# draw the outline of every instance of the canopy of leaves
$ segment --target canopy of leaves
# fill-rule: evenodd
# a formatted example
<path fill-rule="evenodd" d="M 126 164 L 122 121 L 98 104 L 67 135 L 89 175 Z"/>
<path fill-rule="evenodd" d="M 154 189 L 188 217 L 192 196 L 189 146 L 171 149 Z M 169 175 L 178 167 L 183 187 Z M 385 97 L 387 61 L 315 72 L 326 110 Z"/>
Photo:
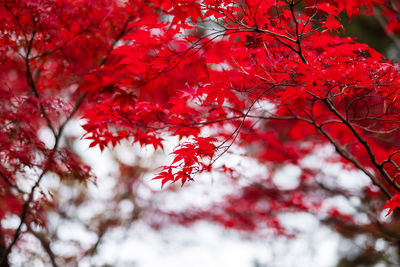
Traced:
<path fill-rule="evenodd" d="M 268 226 L 277 234 L 291 236 L 280 223 L 278 215 L 287 212 L 309 212 L 334 225 L 356 226 L 377 236 L 398 238 L 400 234 L 379 223 L 378 214 L 382 206 L 391 212 L 399 206 L 400 137 L 399 68 L 377 51 L 351 37 L 343 37 L 342 17 L 377 16 L 387 35 L 400 48 L 397 36 L 400 31 L 399 4 L 389 0 L 262 0 L 179 0 L 121 1 L 18 0 L 0 2 L 0 108 L 0 184 L 0 220 L 16 214 L 20 222 L 16 229 L 2 229 L 1 262 L 6 263 L 9 254 L 21 235 L 23 226 L 35 225 L 46 226 L 46 207 L 52 202 L 50 193 L 41 187 L 42 181 L 52 174 L 63 180 L 95 180 L 89 168 L 62 140 L 64 128 L 73 117 L 84 118 L 84 138 L 91 141 L 90 147 L 112 147 L 125 140 L 162 150 L 167 137 L 176 136 L 181 142 L 172 153 L 171 164 L 163 167 L 155 178 L 161 180 L 161 185 L 178 182 L 183 184 L 196 179 L 198 174 L 219 172 L 232 177 L 233 184 L 244 175 L 232 167 L 219 164 L 219 159 L 236 150 L 244 151 L 241 156 L 266 167 L 269 171 L 263 175 L 252 177 L 252 183 L 245 186 L 237 184 L 237 192 L 207 210 L 191 210 L 182 214 L 167 214 L 174 220 L 183 224 L 205 219 L 233 228 L 252 232 Z M 305 165 L 305 160 L 328 145 L 337 151 L 327 161 L 341 164 L 347 169 L 361 171 L 371 182 L 352 193 L 338 187 L 330 187 L 320 179 L 323 170 Z M 360 224 L 357 217 L 342 213 L 338 208 L 324 209 L 327 195 L 357 196 L 364 201 L 359 212 L 374 211 L 366 223 Z M 288 165 L 300 169 L 299 184 L 291 190 L 282 190 L 273 180 L 277 171 Z M 52 144 L 45 144 L 39 133 L 46 127 L 52 134 Z M 390 201 L 383 206 L 383 198 Z"/>

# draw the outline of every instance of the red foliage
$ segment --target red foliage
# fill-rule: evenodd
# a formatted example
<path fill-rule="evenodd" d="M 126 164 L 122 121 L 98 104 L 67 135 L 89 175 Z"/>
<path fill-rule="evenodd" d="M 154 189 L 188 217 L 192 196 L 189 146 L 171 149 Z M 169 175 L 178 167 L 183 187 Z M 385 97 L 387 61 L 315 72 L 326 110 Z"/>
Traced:
<path fill-rule="evenodd" d="M 386 215 L 387 216 L 392 213 L 395 209 L 395 208 L 400 207 L 400 196 L 399 194 L 395 194 L 382 208 L 383 209 L 389 209 Z"/>
<path fill-rule="evenodd" d="M 370 188 L 378 187 L 388 199 L 400 192 L 400 187 L 396 179 L 400 170 L 399 145 L 400 108 L 399 99 L 400 74 L 398 68 L 373 49 L 350 38 L 336 35 L 344 30 L 339 16 L 344 13 L 349 17 L 373 13 L 372 7 L 386 15 L 388 35 L 400 30 L 399 6 L 382 0 L 264 1 L 213 0 L 145 1 L 82 0 L 0 1 L 0 78 L 0 127 L 1 219 L 11 214 L 17 214 L 21 220 L 21 225 L 28 223 L 29 215 L 42 211 L 40 198 L 35 197 L 44 176 L 52 173 L 63 179 L 77 179 L 84 182 L 91 177 L 90 169 L 71 151 L 60 143 L 66 123 L 78 114 L 84 118 L 85 137 L 102 150 L 108 146 L 114 146 L 125 139 L 162 150 L 165 136 L 176 136 L 183 142 L 172 153 L 174 160 L 155 177 L 163 183 L 192 181 L 195 174 L 215 171 L 215 162 L 234 146 L 244 149 L 246 156 L 274 170 L 285 164 L 297 165 L 300 169 L 303 183 L 291 191 L 281 191 L 270 179 L 258 178 L 268 184 L 246 186 L 207 216 L 211 219 L 228 227 L 253 231 L 260 222 L 283 233 L 276 214 L 287 211 L 319 213 L 325 198 L 311 193 L 309 184 L 315 185 L 314 170 L 304 167 L 302 161 L 327 144 L 333 146 L 347 167 L 362 172 L 371 179 Z M 45 127 L 53 133 L 53 145 L 47 147 L 38 134 Z M 10 238 L 11 242 L 2 254 L 4 261 L 21 233 L 20 226 Z M 333 209 L 323 215 L 352 220 Z M 399 205 L 393 198 L 384 207 L 392 210 Z M 21 189 L 21 183 L 29 185 L 27 193 Z M 269 214 L 259 203 L 268 203 Z M 232 171 L 222 167 L 228 175 Z"/>

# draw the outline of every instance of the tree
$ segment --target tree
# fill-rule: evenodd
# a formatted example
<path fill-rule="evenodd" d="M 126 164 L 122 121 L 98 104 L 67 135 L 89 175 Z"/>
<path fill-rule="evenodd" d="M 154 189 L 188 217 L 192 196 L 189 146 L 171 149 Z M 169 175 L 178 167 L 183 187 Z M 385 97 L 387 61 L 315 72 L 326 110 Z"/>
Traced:
<path fill-rule="evenodd" d="M 306 212 L 314 214 L 345 236 L 353 237 L 360 233 L 398 243 L 400 233 L 395 226 L 397 215 L 394 211 L 393 223 L 383 223 L 378 215 L 382 207 L 389 208 L 388 215 L 399 206 L 400 188 L 397 178 L 400 168 L 398 142 L 399 111 L 398 88 L 400 82 L 398 66 L 384 58 L 382 54 L 350 37 L 346 37 L 342 22 L 346 15 L 350 20 L 360 15 L 374 15 L 385 28 L 386 34 L 399 48 L 397 35 L 400 31 L 399 6 L 394 0 L 339 0 L 195 1 L 191 0 L 169 1 L 83 1 L 53 0 L 33 1 L 0 1 L 1 97 L 0 135 L 1 221 L 13 215 L 20 219 L 15 229 L 1 229 L 1 264 L 8 266 L 8 256 L 23 233 L 35 226 L 46 227 L 46 207 L 52 203 L 51 193 L 42 187 L 43 181 L 54 175 L 62 180 L 77 180 L 83 183 L 94 179 L 89 167 L 63 141 L 64 128 L 71 119 L 84 117 L 85 138 L 91 141 L 90 147 L 111 147 L 125 140 L 162 150 L 168 135 L 178 137 L 181 143 L 172 153 L 172 164 L 163 167 L 156 177 L 162 184 L 194 181 L 199 174 L 220 172 L 231 177 L 238 191 L 207 210 L 192 210 L 179 214 L 167 214 L 169 218 L 183 224 L 205 219 L 220 223 L 226 227 L 252 232 L 267 226 L 279 235 L 291 235 L 280 223 L 278 215 L 287 212 Z M 340 163 L 343 168 L 360 171 L 370 182 L 351 192 L 334 183 L 336 177 L 328 177 L 324 169 L 307 165 L 305 161 L 327 146 L 337 151 L 327 155 L 326 161 Z M 222 164 L 220 159 L 234 153 L 267 169 L 245 186 L 235 182 L 245 175 L 233 167 Z M 339 195 L 348 198 L 355 196 L 361 200 L 353 214 L 345 214 L 337 207 L 326 208 L 326 198 Z M 273 179 L 286 165 L 298 171 L 298 183 L 292 189 L 282 189 Z M 45 144 L 40 135 L 45 127 L 52 132 L 52 144 Z"/>

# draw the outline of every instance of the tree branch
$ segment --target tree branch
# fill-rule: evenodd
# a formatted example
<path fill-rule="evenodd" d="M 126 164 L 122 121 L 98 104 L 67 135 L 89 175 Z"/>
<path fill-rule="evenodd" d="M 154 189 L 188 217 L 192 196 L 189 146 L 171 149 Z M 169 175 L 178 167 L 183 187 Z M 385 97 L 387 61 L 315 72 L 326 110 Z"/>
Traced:
<path fill-rule="evenodd" d="M 336 117 L 342 121 L 353 134 L 361 145 L 363 146 L 367 153 L 372 163 L 376 168 L 382 175 L 387 182 L 395 189 L 399 192 L 400 192 L 400 187 L 394 182 L 390 176 L 383 167 L 381 163 L 378 163 L 374 154 L 370 146 L 366 140 L 361 137 L 361 136 L 352 124 L 342 116 L 342 115 L 334 106 L 331 101 L 327 98 L 322 98 L 324 99 L 321 99 L 327 106 L 329 110 L 330 110 L 334 113 Z"/>
<path fill-rule="evenodd" d="M 56 261 L 56 256 L 52 250 L 50 246 L 50 242 L 43 233 L 40 233 L 33 230 L 30 224 L 27 224 L 27 225 L 29 232 L 33 234 L 40 242 L 43 248 L 49 257 L 51 263 L 53 267 L 58 267 L 58 265 Z"/>
<path fill-rule="evenodd" d="M 44 107 L 40 101 L 40 96 L 33 79 L 31 70 L 30 65 L 30 60 L 29 58 L 31 51 L 35 34 L 35 32 L 33 32 L 28 44 L 27 51 L 25 58 L 26 72 L 26 76 L 28 84 L 31 88 L 35 95 L 39 100 L 40 107 L 41 111 L 47 122 L 48 126 L 54 134 L 55 138 L 55 143 L 44 167 L 51 163 L 59 145 L 62 134 L 65 127 L 70 120 L 76 113 L 82 104 L 87 95 L 87 92 L 84 92 L 79 98 L 76 103 L 73 109 L 66 120 L 62 123 L 57 132 L 55 130 L 49 118 L 48 117 Z M 42 170 L 42 171 L 33 187 L 31 189 L 29 195 L 27 199 L 24 203 L 20 216 L 20 222 L 17 228 L 13 238 L 11 242 L 5 250 L 1 257 L 0 262 L 0 266 L 6 262 L 9 254 L 21 235 L 22 228 L 29 212 L 29 207 L 33 200 L 36 189 L 38 188 L 43 178 L 49 170 L 47 167 Z M 116 44 L 123 36 L 127 31 L 127 27 L 129 23 L 134 17 L 130 16 L 122 28 L 120 32 L 114 40 L 111 46 L 108 50 L 106 55 L 100 63 L 100 66 L 105 64 L 111 52 Z"/>
<path fill-rule="evenodd" d="M 301 39 L 301 37 L 299 33 L 299 24 L 295 15 L 294 10 L 294 8 L 295 4 L 293 0 L 289 5 L 292 17 L 295 24 L 296 37 L 296 41 L 298 49 L 297 48 L 297 53 L 300 57 L 303 62 L 303 63 L 307 64 L 307 61 L 302 52 Z"/>

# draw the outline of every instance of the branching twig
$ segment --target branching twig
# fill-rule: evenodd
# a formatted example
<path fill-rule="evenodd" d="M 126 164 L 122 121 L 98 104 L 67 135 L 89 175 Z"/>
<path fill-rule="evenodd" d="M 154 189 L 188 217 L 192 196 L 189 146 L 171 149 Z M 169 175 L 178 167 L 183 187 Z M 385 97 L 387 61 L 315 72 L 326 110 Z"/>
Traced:
<path fill-rule="evenodd" d="M 294 8 L 295 4 L 293 0 L 289 5 L 293 21 L 294 21 L 295 25 L 296 37 L 297 49 L 297 53 L 300 57 L 303 62 L 307 64 L 307 61 L 303 54 L 302 49 L 301 41 L 301 37 L 299 33 L 299 24 L 297 20 L 296 16 L 294 12 Z"/>
<path fill-rule="evenodd" d="M 55 143 L 44 166 L 48 166 L 52 161 L 54 156 L 57 151 L 65 126 L 76 113 L 82 104 L 87 95 L 87 92 L 83 93 L 76 103 L 66 120 L 62 123 L 57 132 L 53 126 L 47 114 L 43 105 L 40 101 L 40 95 L 32 76 L 29 57 L 31 52 L 35 35 L 34 31 L 28 43 L 27 52 L 25 56 L 26 74 L 27 81 L 37 99 L 38 98 L 41 111 L 47 122 L 48 127 L 50 128 L 55 138 Z M 43 178 L 50 170 L 47 167 L 43 169 L 36 182 L 31 189 L 27 198 L 23 205 L 22 210 L 19 216 L 20 222 L 14 234 L 14 236 L 11 242 L 4 251 L 4 252 L 1 256 L 0 265 L 6 262 L 9 254 L 21 235 L 22 228 L 29 213 L 29 208 L 34 198 L 35 193 Z M 111 52 L 117 43 L 127 31 L 127 26 L 133 17 L 129 17 L 128 21 L 124 25 L 119 33 L 114 40 L 106 55 L 100 63 L 100 65 L 105 64 Z"/>
<path fill-rule="evenodd" d="M 28 229 L 30 233 L 38 239 L 42 246 L 45 251 L 49 257 L 51 263 L 53 267 L 58 267 L 58 265 L 56 261 L 56 256 L 52 250 L 50 246 L 50 242 L 47 237 L 43 234 L 33 230 L 30 224 L 27 224 Z"/>
<path fill-rule="evenodd" d="M 332 111 L 335 116 L 342 121 L 345 126 L 351 131 L 361 145 L 363 146 L 367 153 L 372 163 L 376 168 L 382 175 L 387 182 L 395 189 L 400 193 L 400 189 L 399 185 L 394 182 L 393 181 L 390 176 L 383 167 L 376 159 L 375 155 L 367 141 L 365 140 L 351 123 L 343 117 L 341 113 L 337 110 L 330 100 L 326 98 L 323 98 L 322 101 L 327 105 L 328 109 Z"/>

